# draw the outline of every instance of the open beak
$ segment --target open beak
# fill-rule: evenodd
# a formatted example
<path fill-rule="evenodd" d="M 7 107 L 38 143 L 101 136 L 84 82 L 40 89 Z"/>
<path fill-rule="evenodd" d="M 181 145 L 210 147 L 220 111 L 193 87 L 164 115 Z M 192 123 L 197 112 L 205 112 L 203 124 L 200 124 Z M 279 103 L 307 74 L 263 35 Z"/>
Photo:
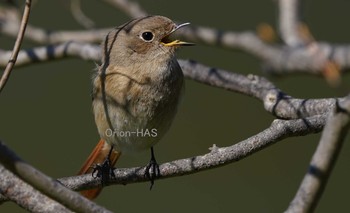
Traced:
<path fill-rule="evenodd" d="M 161 43 L 165 46 L 171 47 L 174 46 L 191 46 L 195 44 L 193 43 L 186 42 L 179 40 L 171 40 L 170 35 L 179 29 L 190 24 L 191 23 L 184 23 L 179 25 L 178 25 L 170 32 L 162 38 Z"/>

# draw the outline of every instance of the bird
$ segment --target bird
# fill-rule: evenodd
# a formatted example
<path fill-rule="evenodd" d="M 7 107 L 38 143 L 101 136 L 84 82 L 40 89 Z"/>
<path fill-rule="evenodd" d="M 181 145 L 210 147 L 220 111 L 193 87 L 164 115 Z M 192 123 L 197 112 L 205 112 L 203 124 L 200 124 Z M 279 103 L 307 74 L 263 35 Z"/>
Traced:
<path fill-rule="evenodd" d="M 173 38 L 174 32 L 190 23 L 177 24 L 167 17 L 154 15 L 131 20 L 108 33 L 101 45 L 102 59 L 95 72 L 92 79 L 92 107 L 95 121 L 100 138 L 101 138 L 83 165 L 78 174 L 85 174 L 92 173 L 93 176 L 101 178 L 102 184 L 111 174 L 113 177 L 113 168 L 121 154 L 151 149 L 151 159 L 145 170 L 145 175 L 151 180 L 151 189 L 155 179 L 159 174 L 159 168 L 155 159 L 153 147 L 166 133 L 174 120 L 184 88 L 184 77 L 180 66 L 176 58 L 175 51 L 181 46 L 188 46 L 194 44 Z M 82 195 L 93 200 L 101 192 L 102 187 L 81 191 Z"/>

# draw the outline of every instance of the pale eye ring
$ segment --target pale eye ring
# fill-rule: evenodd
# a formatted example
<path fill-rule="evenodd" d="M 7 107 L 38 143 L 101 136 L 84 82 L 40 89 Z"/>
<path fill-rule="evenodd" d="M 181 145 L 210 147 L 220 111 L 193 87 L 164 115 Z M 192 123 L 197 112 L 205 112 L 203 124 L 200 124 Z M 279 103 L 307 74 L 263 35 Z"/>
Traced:
<path fill-rule="evenodd" d="M 139 36 L 143 39 L 143 40 L 147 42 L 151 42 L 153 40 L 154 36 L 152 32 L 148 31 L 144 32 Z"/>

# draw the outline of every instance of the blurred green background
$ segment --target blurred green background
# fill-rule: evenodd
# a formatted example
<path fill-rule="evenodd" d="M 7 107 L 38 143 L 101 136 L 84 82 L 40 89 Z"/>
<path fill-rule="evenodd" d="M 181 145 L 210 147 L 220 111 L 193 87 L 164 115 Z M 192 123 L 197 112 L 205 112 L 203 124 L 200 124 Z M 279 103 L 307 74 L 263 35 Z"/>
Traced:
<path fill-rule="evenodd" d="M 99 139 L 93 119 L 90 96 L 92 71 L 95 67 L 94 63 L 76 59 L 64 59 L 15 69 L 5 89 L 0 96 L 0 138 L 24 159 L 52 177 L 74 176 L 83 162 Z M 96 202 L 115 212 L 255 212 L 281 212 L 286 209 L 294 195 L 307 169 L 309 162 L 320 137 L 320 133 L 303 137 L 289 138 L 241 161 L 219 168 L 192 175 L 157 181 L 153 190 L 149 192 L 149 183 L 142 183 L 123 186 L 112 186 L 105 189 Z M 261 131 L 269 126 L 274 117 L 263 109 L 262 103 L 252 98 L 208 86 L 187 80 L 185 96 L 176 119 L 170 131 L 155 148 L 157 159 L 160 163 L 207 153 L 212 144 L 222 147 L 234 144 Z M 139 2 L 151 14 L 165 15 L 174 20 L 226 30 L 240 31 L 255 30 L 258 24 L 265 22 L 276 26 L 278 13 L 276 1 L 270 0 L 255 1 L 251 0 L 239 1 L 193 1 L 181 0 L 175 1 L 150 0 Z M 318 1 L 306 1 L 303 11 L 304 17 L 316 39 L 334 43 L 350 43 L 350 30 L 348 26 L 350 2 L 343 0 L 320 0 Z M 237 51 L 224 50 L 219 48 L 197 45 L 179 51 L 178 58 L 192 59 L 211 66 L 225 69 L 244 74 L 266 75 L 262 72 L 260 61 L 250 55 Z M 349 212 L 350 146 L 348 137 L 316 212 Z M 290 75 L 282 78 L 266 76 L 285 92 L 297 98 L 315 98 L 345 96 L 350 90 L 349 85 L 350 79 L 348 75 L 343 76 L 341 87 L 331 88 L 323 78 L 307 75 Z M 30 24 L 50 30 L 75 30 L 83 28 L 73 20 L 69 10 L 69 0 L 63 1 L 36 1 L 30 19 Z M 82 10 L 101 27 L 108 27 L 120 25 L 130 19 L 124 13 L 98 1 L 82 1 Z M 123 157 L 118 161 L 118 167 L 143 166 L 149 161 L 149 151 Z M 0 207 L 0 212 L 26 212 L 8 201 Z M 15 39 L 0 36 L 0 48 L 11 49 Z M 26 41 L 23 47 L 28 48 L 38 45 Z"/>

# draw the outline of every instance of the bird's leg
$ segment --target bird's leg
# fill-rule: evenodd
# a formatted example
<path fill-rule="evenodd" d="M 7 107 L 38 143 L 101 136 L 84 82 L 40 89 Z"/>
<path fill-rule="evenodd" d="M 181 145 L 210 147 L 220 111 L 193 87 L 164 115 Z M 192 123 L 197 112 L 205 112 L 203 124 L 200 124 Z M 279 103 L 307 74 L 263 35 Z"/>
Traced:
<path fill-rule="evenodd" d="M 110 179 L 115 179 L 114 168 L 112 165 L 111 160 L 110 158 L 113 150 L 113 145 L 112 145 L 109 152 L 104 161 L 102 164 L 97 164 L 93 166 L 93 170 L 92 175 L 94 178 L 101 178 L 101 185 L 106 185 Z"/>
<path fill-rule="evenodd" d="M 146 167 L 145 171 L 145 175 L 150 181 L 151 182 L 150 189 L 151 190 L 154 184 L 154 180 L 160 176 L 160 171 L 159 166 L 155 158 L 153 147 L 151 147 L 151 157 L 150 161 Z"/>

